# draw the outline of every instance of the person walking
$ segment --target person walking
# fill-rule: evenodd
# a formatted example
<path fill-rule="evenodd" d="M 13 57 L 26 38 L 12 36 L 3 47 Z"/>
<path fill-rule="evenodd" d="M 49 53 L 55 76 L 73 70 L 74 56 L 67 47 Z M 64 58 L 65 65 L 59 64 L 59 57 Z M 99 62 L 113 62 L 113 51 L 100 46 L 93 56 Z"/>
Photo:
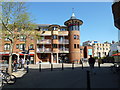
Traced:
<path fill-rule="evenodd" d="M 91 73 L 97 74 L 93 71 L 94 68 L 95 60 L 92 56 L 91 54 L 90 57 L 88 60 L 89 65 L 90 67 Z"/>
<path fill-rule="evenodd" d="M 17 63 L 18 65 L 16 58 L 13 63 L 15 73 L 16 71 L 17 73 Z"/>
<path fill-rule="evenodd" d="M 24 70 L 25 59 L 22 58 L 21 61 L 22 59 L 22 67 Z"/>

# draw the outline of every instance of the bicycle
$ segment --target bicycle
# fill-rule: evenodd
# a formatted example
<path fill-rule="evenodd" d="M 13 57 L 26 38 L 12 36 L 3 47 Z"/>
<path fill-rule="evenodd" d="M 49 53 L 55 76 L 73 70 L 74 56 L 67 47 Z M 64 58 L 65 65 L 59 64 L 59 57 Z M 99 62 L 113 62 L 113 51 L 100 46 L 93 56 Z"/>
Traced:
<path fill-rule="evenodd" d="M 111 70 L 115 75 L 115 73 L 119 73 L 120 71 L 120 65 L 113 64 L 115 65 L 111 66 Z"/>
<path fill-rule="evenodd" d="M 16 81 L 16 77 L 13 75 L 8 74 L 10 73 L 5 72 L 2 70 L 1 69 L 1 74 L 2 80 L 1 87 L 5 85 L 5 84 L 9 84 L 10 85 L 15 83 Z"/>

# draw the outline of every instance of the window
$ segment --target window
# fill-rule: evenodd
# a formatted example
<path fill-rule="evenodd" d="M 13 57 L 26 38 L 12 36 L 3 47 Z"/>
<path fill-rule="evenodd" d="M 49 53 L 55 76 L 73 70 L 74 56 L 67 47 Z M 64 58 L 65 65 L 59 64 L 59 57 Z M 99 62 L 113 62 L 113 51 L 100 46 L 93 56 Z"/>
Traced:
<path fill-rule="evenodd" d="M 76 44 L 74 44 L 74 48 L 76 48 Z"/>
<path fill-rule="evenodd" d="M 26 44 L 20 44 L 20 45 L 19 49 L 24 51 L 26 46 Z"/>
<path fill-rule="evenodd" d="M 52 30 L 56 30 L 58 28 L 56 27 L 52 27 Z"/>
<path fill-rule="evenodd" d="M 106 51 L 105 54 L 106 56 Z"/>
<path fill-rule="evenodd" d="M 33 38 L 35 37 L 30 37 L 31 40 L 35 39 Z"/>
<path fill-rule="evenodd" d="M 76 37 L 78 36 L 74 35 L 74 39 L 78 38 Z"/>
<path fill-rule="evenodd" d="M 41 53 L 40 58 L 42 59 L 46 59 L 48 57 L 47 54 L 43 53 Z"/>
<path fill-rule="evenodd" d="M 16 44 L 16 49 L 19 49 L 19 44 Z"/>
<path fill-rule="evenodd" d="M 7 41 L 10 41 L 8 38 L 8 37 L 3 40 Z"/>
<path fill-rule="evenodd" d="M 30 49 L 33 49 L 34 48 L 32 43 L 30 46 Z"/>
<path fill-rule="evenodd" d="M 53 39 L 57 39 L 57 35 L 53 35 Z"/>
<path fill-rule="evenodd" d="M 48 31 L 48 28 L 42 28 L 43 31 Z"/>
<path fill-rule="evenodd" d="M 5 44 L 4 46 L 4 50 L 10 50 L 10 44 Z"/>
<path fill-rule="evenodd" d="M 25 35 L 21 35 L 20 37 L 20 41 L 26 41 L 26 36 Z"/>
<path fill-rule="evenodd" d="M 77 39 L 79 39 L 79 35 L 77 35 Z"/>
<path fill-rule="evenodd" d="M 18 41 L 19 39 L 19 35 L 18 34 L 16 38 L 17 38 Z"/>
<path fill-rule="evenodd" d="M 108 48 L 105 49 L 108 50 Z"/>
<path fill-rule="evenodd" d="M 53 48 L 57 48 L 57 44 L 53 44 Z"/>
<path fill-rule="evenodd" d="M 77 44 L 77 48 L 79 48 L 79 44 Z"/>
<path fill-rule="evenodd" d="M 60 31 L 66 31 L 66 28 L 61 28 Z"/>

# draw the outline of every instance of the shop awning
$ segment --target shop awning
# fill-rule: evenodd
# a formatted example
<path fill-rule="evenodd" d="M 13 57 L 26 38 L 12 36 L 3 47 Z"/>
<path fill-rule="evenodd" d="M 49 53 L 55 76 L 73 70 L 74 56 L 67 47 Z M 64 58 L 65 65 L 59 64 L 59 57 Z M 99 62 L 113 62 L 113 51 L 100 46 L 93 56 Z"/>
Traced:
<path fill-rule="evenodd" d="M 113 54 L 112 56 L 120 56 L 120 53 L 115 53 L 117 54 Z"/>
<path fill-rule="evenodd" d="M 28 55 L 33 56 L 35 54 L 30 54 Z M 18 54 L 21 55 L 25 55 L 23 54 Z M 29 54 L 24 54 L 27 55 Z"/>

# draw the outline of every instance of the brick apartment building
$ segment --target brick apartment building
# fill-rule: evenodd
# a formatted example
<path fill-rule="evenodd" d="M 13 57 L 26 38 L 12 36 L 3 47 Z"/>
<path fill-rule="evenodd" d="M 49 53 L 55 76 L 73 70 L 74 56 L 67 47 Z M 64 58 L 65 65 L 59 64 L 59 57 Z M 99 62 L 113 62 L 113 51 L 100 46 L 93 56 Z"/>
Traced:
<path fill-rule="evenodd" d="M 75 13 L 73 13 L 70 19 L 65 22 L 64 24 L 65 26 L 46 24 L 42 24 L 36 25 L 39 27 L 34 30 L 34 32 L 40 37 L 36 39 L 34 36 L 36 34 L 27 35 L 26 36 L 27 32 L 25 34 L 21 35 L 17 38 L 15 38 L 15 40 L 13 52 L 13 58 L 16 58 L 18 61 L 20 57 L 21 58 L 27 59 L 29 55 L 29 61 L 30 59 L 31 63 L 37 63 L 41 60 L 43 61 L 41 62 L 54 63 L 59 63 L 61 59 L 64 62 L 71 62 L 75 61 L 79 62 L 80 60 L 80 30 L 79 26 L 82 25 L 83 21 L 76 18 L 74 14 Z M 2 39 L 0 39 L 2 43 L 0 51 L 0 54 L 2 58 L 2 60 L 9 60 L 9 59 L 10 41 L 6 38 Z M 27 49 L 31 49 L 28 54 L 25 54 L 24 55 L 23 50 L 29 50 Z M 17 30 L 16 33 L 18 33 Z"/>

